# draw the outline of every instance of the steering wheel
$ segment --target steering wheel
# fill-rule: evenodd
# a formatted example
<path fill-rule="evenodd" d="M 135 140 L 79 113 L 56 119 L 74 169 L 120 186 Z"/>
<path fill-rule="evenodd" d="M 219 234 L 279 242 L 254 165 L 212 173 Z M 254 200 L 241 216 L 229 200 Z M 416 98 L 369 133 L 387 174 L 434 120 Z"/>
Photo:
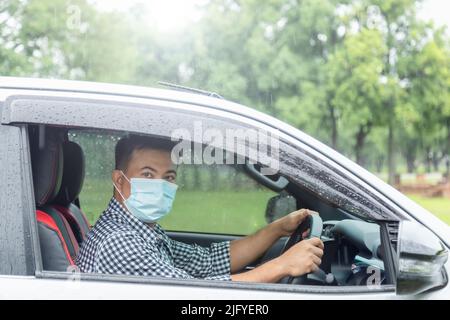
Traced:
<path fill-rule="evenodd" d="M 303 240 L 313 238 L 315 237 L 320 238 L 322 233 L 323 227 L 323 222 L 319 215 L 314 214 L 308 216 L 297 228 L 290 237 L 286 243 L 282 251 L 282 254 L 288 250 L 293 246 L 299 242 Z M 291 276 L 283 278 L 279 283 L 296 284 L 300 284 L 305 283 L 308 276 L 308 273 L 298 277 L 291 277 Z M 319 268 L 319 269 L 311 273 L 317 278 L 324 283 L 328 283 L 329 280 L 325 272 Z M 308 230 L 310 229 L 309 233 L 304 239 L 303 236 L 304 232 Z"/>

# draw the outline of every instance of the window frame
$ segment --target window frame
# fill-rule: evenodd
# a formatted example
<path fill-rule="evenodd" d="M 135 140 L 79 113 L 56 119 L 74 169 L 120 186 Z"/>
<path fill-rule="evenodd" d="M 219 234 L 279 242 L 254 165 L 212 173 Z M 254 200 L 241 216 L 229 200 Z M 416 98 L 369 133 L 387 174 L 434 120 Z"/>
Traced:
<path fill-rule="evenodd" d="M 88 274 L 81 274 L 80 279 L 88 281 L 111 281 L 117 283 L 125 282 L 129 283 L 162 284 L 205 287 L 226 288 L 245 289 L 269 291 L 284 292 L 313 293 L 341 293 L 354 294 L 395 292 L 395 285 L 384 285 L 377 289 L 372 290 L 359 286 L 337 287 L 309 286 L 297 286 L 278 284 L 245 283 L 225 282 L 205 280 L 168 279 L 152 277 L 123 276 L 119 275 Z M 11 125 L 19 125 L 22 137 L 21 141 L 22 145 L 21 151 L 23 158 L 27 160 L 24 164 L 25 169 L 23 173 L 22 181 L 28 181 L 29 187 L 22 186 L 27 196 L 28 210 L 28 215 L 27 219 L 32 222 L 27 226 L 32 243 L 29 255 L 34 256 L 35 278 L 69 280 L 74 274 L 67 272 L 58 272 L 44 271 L 42 267 L 42 258 L 40 253 L 39 240 L 37 229 L 37 223 L 35 217 L 34 200 L 33 183 L 32 185 L 31 159 L 29 145 L 29 139 L 27 133 L 27 123 L 16 123 L 12 122 Z M 31 122 L 34 124 L 40 124 L 47 125 L 50 123 L 42 122 Z M 98 129 L 117 130 L 113 128 L 92 128 Z M 62 123 L 61 127 L 65 127 Z"/>
<path fill-rule="evenodd" d="M 3 178 L 1 183 L 8 183 L 9 187 L 15 189 L 15 192 L 4 192 L 0 194 L 0 199 L 2 203 L 0 225 L 1 229 L 5 231 L 0 240 L 0 276 L 33 276 L 39 265 L 35 258 L 38 251 L 40 256 L 39 248 L 36 248 L 33 235 L 33 231 L 37 228 L 35 216 L 30 214 L 35 212 L 34 199 L 29 197 L 34 194 L 32 187 L 32 178 L 30 181 L 31 164 L 27 147 L 27 132 L 25 127 L 6 126 L 0 123 L 0 131 L 6 131 L 7 136 L 6 139 L 0 142 L 0 152 L 6 152 L 6 163 L 2 163 L 0 170 L 0 176 Z M 15 143 L 11 141 L 14 141 L 18 144 L 8 147 L 8 143 Z M 13 170 L 11 166 L 16 159 L 16 166 Z M 2 105 L 0 102 L 0 116 L 2 109 Z"/>

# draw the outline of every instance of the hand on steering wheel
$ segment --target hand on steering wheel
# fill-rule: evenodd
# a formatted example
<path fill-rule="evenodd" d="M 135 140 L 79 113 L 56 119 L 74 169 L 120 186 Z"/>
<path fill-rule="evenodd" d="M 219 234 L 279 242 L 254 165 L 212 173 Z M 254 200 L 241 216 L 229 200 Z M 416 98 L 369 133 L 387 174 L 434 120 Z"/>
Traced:
<path fill-rule="evenodd" d="M 288 240 L 281 254 L 283 254 L 296 244 L 304 240 L 309 239 L 316 238 L 320 239 L 322 233 L 323 225 L 322 220 L 319 215 L 315 214 L 313 215 L 309 215 L 297 228 L 292 234 Z M 290 284 L 294 282 L 298 283 L 304 283 L 307 278 L 308 272 L 298 277 L 285 277 L 279 282 L 284 283 L 288 283 Z M 320 279 L 325 278 L 326 274 L 320 268 L 312 272 Z M 321 253 L 323 253 L 320 248 L 315 248 L 313 244 L 310 249 L 316 251 L 316 254 L 321 257 Z M 316 265 L 320 265 L 321 259 L 314 255 L 313 256 L 314 259 L 319 260 L 314 262 Z"/>

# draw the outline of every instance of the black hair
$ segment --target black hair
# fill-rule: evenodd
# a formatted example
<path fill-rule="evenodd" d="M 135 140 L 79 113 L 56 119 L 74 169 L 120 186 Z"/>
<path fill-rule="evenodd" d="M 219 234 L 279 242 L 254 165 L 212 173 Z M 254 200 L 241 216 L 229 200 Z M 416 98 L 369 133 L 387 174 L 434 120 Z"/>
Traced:
<path fill-rule="evenodd" d="M 117 142 L 115 149 L 115 169 L 125 171 L 133 153 L 136 150 L 150 149 L 171 152 L 176 143 L 170 140 L 161 138 L 137 135 L 133 134 L 128 135 L 123 137 Z"/>

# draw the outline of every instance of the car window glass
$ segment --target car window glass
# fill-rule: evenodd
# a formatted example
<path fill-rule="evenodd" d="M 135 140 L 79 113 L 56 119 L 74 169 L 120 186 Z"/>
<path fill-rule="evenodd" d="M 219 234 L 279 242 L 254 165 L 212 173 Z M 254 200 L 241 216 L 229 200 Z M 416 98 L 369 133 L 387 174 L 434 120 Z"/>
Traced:
<path fill-rule="evenodd" d="M 237 167 L 226 165 L 180 165 L 178 169 L 177 183 L 179 187 L 172 212 L 160 222 L 167 230 L 244 235 L 251 234 L 266 225 L 265 212 L 268 200 L 277 194 L 258 184 Z"/>
<path fill-rule="evenodd" d="M 266 225 L 265 212 L 269 199 L 277 194 L 257 183 L 243 172 L 239 166 L 223 165 L 204 165 L 182 164 L 177 167 L 177 182 L 179 186 L 172 210 L 168 216 L 159 222 L 166 230 L 175 231 L 243 235 L 251 234 Z M 105 208 L 114 193 L 111 178 L 111 172 L 114 168 L 114 148 L 121 135 L 96 132 L 72 131 L 69 135 L 69 139 L 79 144 L 83 149 L 85 156 L 85 179 L 80 198 L 80 204 L 89 221 L 93 225 Z"/>
<path fill-rule="evenodd" d="M 81 207 L 91 225 L 94 225 L 96 221 L 105 208 L 112 196 L 113 192 L 113 187 L 111 177 L 111 173 L 114 168 L 114 149 L 115 145 L 120 138 L 119 135 L 104 134 L 97 132 L 84 132 L 74 131 L 69 133 L 69 139 L 74 142 L 78 143 L 81 147 L 84 153 L 85 159 L 85 178 L 80 196 L 79 196 Z"/>

